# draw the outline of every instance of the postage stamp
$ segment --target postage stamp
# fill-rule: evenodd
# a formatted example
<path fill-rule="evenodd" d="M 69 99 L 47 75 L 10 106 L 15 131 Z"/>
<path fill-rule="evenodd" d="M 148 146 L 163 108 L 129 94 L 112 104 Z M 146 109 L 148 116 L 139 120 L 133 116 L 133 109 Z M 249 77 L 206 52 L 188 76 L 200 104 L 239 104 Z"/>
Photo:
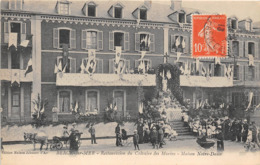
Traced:
<path fill-rule="evenodd" d="M 192 57 L 196 58 L 199 57 L 225 57 L 227 54 L 227 39 L 226 41 L 227 33 L 227 19 L 226 15 L 193 15 L 192 18 Z"/>

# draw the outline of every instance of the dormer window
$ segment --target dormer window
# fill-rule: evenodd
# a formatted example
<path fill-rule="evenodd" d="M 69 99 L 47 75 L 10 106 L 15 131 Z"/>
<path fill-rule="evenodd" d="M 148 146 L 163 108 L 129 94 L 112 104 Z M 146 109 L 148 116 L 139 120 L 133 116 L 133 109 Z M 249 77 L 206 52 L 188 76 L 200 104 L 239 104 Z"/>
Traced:
<path fill-rule="evenodd" d="M 89 4 L 88 7 L 88 16 L 90 16 L 95 17 L 96 15 L 96 6 L 91 4 Z"/>
<path fill-rule="evenodd" d="M 233 29 L 237 29 L 238 25 L 237 24 L 237 20 L 236 19 L 232 19 L 231 22 L 231 28 Z"/>
<path fill-rule="evenodd" d="M 124 7 L 121 3 L 117 3 L 114 5 L 112 5 L 108 11 L 108 13 L 111 17 L 116 18 L 123 18 L 123 7 Z"/>
<path fill-rule="evenodd" d="M 185 14 L 183 13 L 179 13 L 178 15 L 178 19 L 179 21 L 177 22 L 181 23 L 185 23 Z"/>
<path fill-rule="evenodd" d="M 145 20 L 147 20 L 147 9 L 140 9 L 140 19 Z"/>
<path fill-rule="evenodd" d="M 12 10 L 22 10 L 23 8 L 23 0 L 9 0 L 9 9 Z"/>
<path fill-rule="evenodd" d="M 63 1 L 58 1 L 56 5 L 56 9 L 58 14 L 62 14 L 69 15 L 70 13 L 70 2 L 65 0 Z"/>

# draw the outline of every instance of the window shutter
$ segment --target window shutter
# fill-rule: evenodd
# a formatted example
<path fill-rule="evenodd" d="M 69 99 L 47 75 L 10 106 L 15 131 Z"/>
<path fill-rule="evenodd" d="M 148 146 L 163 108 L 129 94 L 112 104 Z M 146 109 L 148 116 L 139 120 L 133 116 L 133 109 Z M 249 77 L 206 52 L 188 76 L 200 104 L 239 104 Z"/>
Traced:
<path fill-rule="evenodd" d="M 125 51 L 129 51 L 129 32 L 125 32 L 124 35 L 124 49 Z"/>
<path fill-rule="evenodd" d="M 109 50 L 114 50 L 114 32 L 109 32 Z"/>
<path fill-rule="evenodd" d="M 53 47 L 55 48 L 59 48 L 59 32 L 57 28 L 54 28 L 53 31 Z"/>
<path fill-rule="evenodd" d="M 188 48 L 189 50 L 188 46 L 189 48 L 188 44 L 189 46 L 188 41 L 188 37 L 184 36 L 183 37 L 185 44 L 185 46 L 184 53 L 188 53 Z"/>
<path fill-rule="evenodd" d="M 213 77 L 214 76 L 214 72 L 215 64 L 213 63 L 209 64 L 211 65 L 211 76 Z"/>
<path fill-rule="evenodd" d="M 21 31 L 21 39 L 20 37 L 21 41 L 21 42 L 25 40 L 26 40 L 26 23 L 22 23 L 21 26 L 22 24 L 21 28 L 22 26 Z"/>
<path fill-rule="evenodd" d="M 86 39 L 87 31 L 86 30 L 82 30 L 82 40 L 81 45 L 82 49 L 86 49 Z"/>
<path fill-rule="evenodd" d="M 136 33 L 135 34 L 135 51 L 140 51 L 140 34 Z"/>
<path fill-rule="evenodd" d="M 244 80 L 247 81 L 248 79 L 248 66 L 246 64 L 244 67 Z"/>
<path fill-rule="evenodd" d="M 155 42 L 154 44 L 155 41 L 154 34 L 150 34 L 150 51 L 153 52 L 155 51 Z M 139 41 L 139 43 L 140 43 L 140 42 Z"/>
<path fill-rule="evenodd" d="M 135 68 L 138 68 L 139 64 L 139 60 L 135 60 Z"/>
<path fill-rule="evenodd" d="M 126 70 L 126 73 L 129 73 L 130 69 L 130 60 L 126 60 L 125 63 L 126 61 L 126 68 L 125 66 Z"/>
<path fill-rule="evenodd" d="M 74 29 L 72 29 L 70 35 L 70 48 L 75 49 L 76 49 L 76 30 Z"/>
<path fill-rule="evenodd" d="M 8 43 L 9 41 L 9 22 L 4 22 L 4 43 Z"/>
<path fill-rule="evenodd" d="M 242 57 L 243 57 L 243 52 L 244 54 L 243 49 L 244 51 L 243 47 L 243 43 L 244 45 L 243 41 L 239 41 L 239 56 Z"/>
<path fill-rule="evenodd" d="M 244 69 L 243 65 L 239 65 L 239 80 L 242 81 L 244 80 Z"/>
<path fill-rule="evenodd" d="M 221 67 L 221 75 L 220 73 L 221 77 L 223 77 L 225 76 L 225 71 L 226 67 L 225 64 L 222 64 Z"/>
<path fill-rule="evenodd" d="M 260 58 L 260 55 L 258 49 L 258 43 L 256 42 L 254 42 L 255 49 L 254 53 L 256 53 L 254 55 L 255 59 Z"/>
<path fill-rule="evenodd" d="M 103 73 L 103 59 L 96 59 L 97 62 L 96 67 L 96 73 Z"/>
<path fill-rule="evenodd" d="M 76 73 L 76 59 L 75 58 L 71 58 L 70 61 L 70 73 Z"/>
<path fill-rule="evenodd" d="M 98 31 L 97 34 L 98 41 L 97 45 L 98 43 L 97 49 L 99 50 L 103 50 L 103 32 L 102 31 Z"/>
<path fill-rule="evenodd" d="M 255 80 L 259 80 L 259 73 L 260 75 L 259 70 L 259 66 L 260 64 L 257 65 L 256 63 L 254 70 L 255 68 Z"/>
<path fill-rule="evenodd" d="M 249 58 L 248 57 L 248 43 L 249 42 L 245 41 L 245 57 Z"/>
<path fill-rule="evenodd" d="M 202 76 L 202 71 L 203 63 L 199 63 L 199 75 Z"/>
<path fill-rule="evenodd" d="M 114 59 L 109 59 L 109 73 L 114 73 Z"/>
<path fill-rule="evenodd" d="M 228 44 L 230 44 L 228 46 L 230 55 L 234 56 L 233 55 L 233 49 L 232 44 L 232 40 L 228 40 Z"/>

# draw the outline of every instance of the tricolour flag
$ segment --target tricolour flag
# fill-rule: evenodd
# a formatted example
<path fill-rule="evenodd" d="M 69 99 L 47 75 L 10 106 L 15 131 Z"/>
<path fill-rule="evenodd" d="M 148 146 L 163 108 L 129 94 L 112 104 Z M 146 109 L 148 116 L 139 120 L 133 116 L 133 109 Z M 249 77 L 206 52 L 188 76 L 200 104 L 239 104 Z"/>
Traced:
<path fill-rule="evenodd" d="M 59 61 L 58 70 L 58 72 L 62 72 L 62 65 L 61 61 Z"/>
<path fill-rule="evenodd" d="M 248 110 L 250 107 L 252 102 L 253 96 L 253 92 L 249 92 L 248 101 L 249 102 L 248 106 L 245 111 L 249 111 Z"/>
<path fill-rule="evenodd" d="M 176 40 L 175 44 L 176 48 L 180 45 L 180 37 L 177 37 Z"/>
<path fill-rule="evenodd" d="M 27 67 L 25 72 L 25 76 L 29 73 L 33 71 L 32 64 L 32 58 L 30 58 L 28 62 Z"/>
<path fill-rule="evenodd" d="M 55 72 L 55 74 L 58 73 L 58 68 L 55 62 L 54 74 Z"/>
<path fill-rule="evenodd" d="M 67 64 L 66 64 L 63 69 L 62 72 L 63 73 L 65 73 L 66 72 Z"/>
<path fill-rule="evenodd" d="M 42 115 L 44 113 L 45 109 L 44 104 L 43 107 L 40 112 Z"/>
<path fill-rule="evenodd" d="M 206 76 L 207 75 L 206 72 L 206 68 L 205 70 L 204 66 L 202 66 L 202 74 L 201 72 L 202 76 Z"/>
<path fill-rule="evenodd" d="M 26 39 L 22 41 L 21 40 L 20 46 L 24 47 L 28 47 L 30 41 L 33 35 L 27 35 L 26 38 L 28 39 Z"/>
<path fill-rule="evenodd" d="M 80 67 L 81 71 L 79 72 L 83 74 L 86 68 L 85 67 L 83 59 Z"/>

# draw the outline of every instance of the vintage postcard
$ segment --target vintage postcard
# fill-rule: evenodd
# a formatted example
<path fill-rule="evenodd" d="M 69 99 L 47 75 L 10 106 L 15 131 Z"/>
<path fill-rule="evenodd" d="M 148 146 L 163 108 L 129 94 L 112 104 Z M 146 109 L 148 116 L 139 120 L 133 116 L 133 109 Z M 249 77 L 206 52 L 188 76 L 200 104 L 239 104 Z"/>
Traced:
<path fill-rule="evenodd" d="M 1 0 L 0 102 L 1 131 L 1 161 L 2 165 L 69 164 L 174 164 L 179 165 L 183 164 L 260 165 L 260 6 L 260 1 L 168 0 L 20 0 Z"/>

